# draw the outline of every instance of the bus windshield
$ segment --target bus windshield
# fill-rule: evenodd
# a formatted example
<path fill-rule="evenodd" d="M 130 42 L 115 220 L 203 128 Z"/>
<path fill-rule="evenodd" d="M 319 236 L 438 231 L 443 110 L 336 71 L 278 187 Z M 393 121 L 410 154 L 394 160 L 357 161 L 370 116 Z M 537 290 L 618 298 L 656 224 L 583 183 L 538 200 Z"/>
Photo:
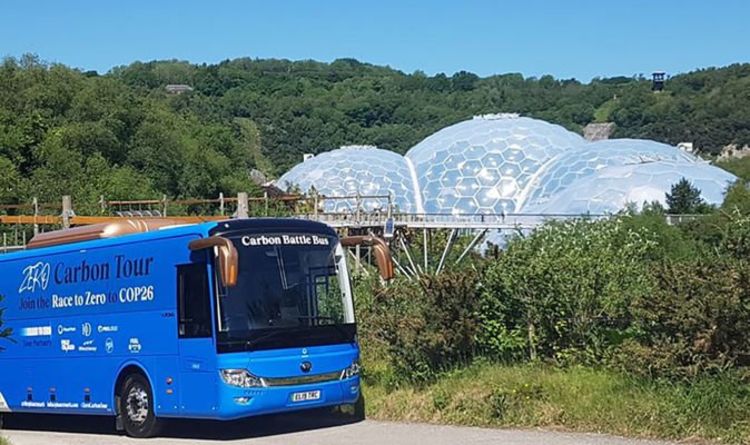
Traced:
<path fill-rule="evenodd" d="M 233 350 L 353 342 L 354 315 L 351 290 L 343 250 L 334 236 L 302 233 L 290 234 L 271 234 L 265 233 L 230 237 L 238 252 L 238 277 L 236 286 L 220 289 L 218 296 L 218 319 L 219 341 L 235 345 Z"/>

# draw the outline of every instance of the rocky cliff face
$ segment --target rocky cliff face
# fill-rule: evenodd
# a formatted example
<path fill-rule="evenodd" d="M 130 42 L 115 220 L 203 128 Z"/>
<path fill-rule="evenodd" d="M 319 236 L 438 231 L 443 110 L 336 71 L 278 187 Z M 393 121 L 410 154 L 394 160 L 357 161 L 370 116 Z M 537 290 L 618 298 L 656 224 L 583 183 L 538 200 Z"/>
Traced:
<path fill-rule="evenodd" d="M 742 158 L 750 156 L 750 145 L 745 145 L 741 147 L 736 144 L 730 144 L 725 146 L 724 146 L 718 158 L 720 160 L 726 160 L 738 158 Z"/>
<path fill-rule="evenodd" d="M 606 123 L 591 123 L 587 124 L 584 128 L 584 138 L 589 141 L 593 141 L 609 139 L 613 133 L 615 128 L 615 124 L 610 122 Z"/>

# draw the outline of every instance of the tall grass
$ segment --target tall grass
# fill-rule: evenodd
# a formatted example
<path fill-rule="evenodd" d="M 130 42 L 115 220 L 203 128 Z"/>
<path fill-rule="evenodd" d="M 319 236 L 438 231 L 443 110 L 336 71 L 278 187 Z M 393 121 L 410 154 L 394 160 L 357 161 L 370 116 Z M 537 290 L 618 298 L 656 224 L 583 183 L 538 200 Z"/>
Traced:
<path fill-rule="evenodd" d="M 448 374 L 433 384 L 419 388 L 408 386 L 395 389 L 370 377 L 366 384 L 368 411 L 372 417 L 380 419 L 497 427 L 538 427 L 602 433 L 647 438 L 711 440 L 725 443 L 750 443 L 750 387 L 732 376 L 706 377 L 690 384 L 639 379 L 610 371 L 578 367 L 563 369 L 539 365 L 504 366 L 488 364 L 477 364 Z"/>

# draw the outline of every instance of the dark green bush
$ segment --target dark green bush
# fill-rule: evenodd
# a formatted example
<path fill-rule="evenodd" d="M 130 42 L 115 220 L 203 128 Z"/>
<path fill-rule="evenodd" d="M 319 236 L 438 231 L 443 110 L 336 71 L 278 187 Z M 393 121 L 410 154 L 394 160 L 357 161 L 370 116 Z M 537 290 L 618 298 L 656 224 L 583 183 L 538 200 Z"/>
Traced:
<path fill-rule="evenodd" d="M 389 361 L 388 354 L 388 345 L 379 332 L 382 326 L 379 313 L 381 312 L 375 303 L 375 297 L 381 287 L 379 279 L 374 274 L 367 276 L 356 276 L 354 280 L 354 291 L 358 338 L 362 347 L 363 358 L 367 364 L 363 371 L 365 379 L 380 381 L 388 380 L 391 369 L 385 364 Z"/>
<path fill-rule="evenodd" d="M 475 339 L 478 329 L 477 313 L 479 308 L 479 281 L 477 273 L 471 269 L 459 272 L 448 272 L 438 275 L 424 275 L 414 282 L 402 280 L 385 287 L 375 288 L 367 330 L 370 337 L 374 336 L 387 345 L 388 357 L 395 371 L 396 385 L 400 380 L 418 383 L 433 380 L 438 373 L 469 361 L 473 358 L 475 350 Z"/>
<path fill-rule="evenodd" d="M 723 230 L 720 243 L 717 249 L 722 256 L 739 259 L 750 259 L 750 217 L 744 216 L 737 210 L 725 216 L 726 223 L 722 226 Z"/>
<path fill-rule="evenodd" d="M 653 294 L 639 296 L 633 303 L 634 326 L 639 335 L 623 345 L 620 351 L 620 362 L 624 368 L 632 372 L 654 376 L 694 377 L 703 373 L 723 371 L 737 364 L 744 364 L 750 356 L 750 270 L 746 261 L 729 258 L 710 257 L 656 267 L 653 273 L 656 285 Z"/>

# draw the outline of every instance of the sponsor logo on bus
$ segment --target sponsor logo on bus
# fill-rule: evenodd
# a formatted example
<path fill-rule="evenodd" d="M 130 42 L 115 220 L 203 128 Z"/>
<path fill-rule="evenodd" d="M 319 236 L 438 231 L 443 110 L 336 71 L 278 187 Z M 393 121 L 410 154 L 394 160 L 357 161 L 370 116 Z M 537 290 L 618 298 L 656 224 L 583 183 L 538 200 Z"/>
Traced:
<path fill-rule="evenodd" d="M 78 351 L 81 352 L 97 352 L 98 348 L 96 347 L 94 343 L 94 339 L 91 340 L 87 340 L 83 342 L 83 344 L 78 347 Z"/>
<path fill-rule="evenodd" d="M 140 342 L 138 338 L 130 338 L 129 341 L 128 348 L 131 353 L 136 354 L 140 352 L 142 348 Z"/>
<path fill-rule="evenodd" d="M 98 325 L 97 328 L 97 332 L 100 333 L 113 333 L 118 332 L 119 328 L 118 326 L 114 325 Z"/>
<path fill-rule="evenodd" d="M 105 403 L 97 402 L 85 402 L 81 404 L 81 408 L 86 409 L 108 409 L 109 405 Z"/>
<path fill-rule="evenodd" d="M 107 354 L 111 354 L 114 350 L 114 342 L 112 338 L 107 338 L 105 341 L 105 349 L 107 353 Z"/>
<path fill-rule="evenodd" d="M 68 333 L 72 333 L 76 332 L 77 328 L 73 326 L 70 326 L 58 325 L 57 330 L 58 335 L 62 335 Z"/>
<path fill-rule="evenodd" d="M 68 353 L 66 352 L 74 351 L 76 348 L 75 344 L 70 340 L 68 339 L 61 339 L 60 342 L 62 351 Z"/>
<path fill-rule="evenodd" d="M 20 335 L 24 337 L 44 337 L 52 335 L 52 326 L 35 326 L 33 327 L 25 327 L 20 330 Z"/>

